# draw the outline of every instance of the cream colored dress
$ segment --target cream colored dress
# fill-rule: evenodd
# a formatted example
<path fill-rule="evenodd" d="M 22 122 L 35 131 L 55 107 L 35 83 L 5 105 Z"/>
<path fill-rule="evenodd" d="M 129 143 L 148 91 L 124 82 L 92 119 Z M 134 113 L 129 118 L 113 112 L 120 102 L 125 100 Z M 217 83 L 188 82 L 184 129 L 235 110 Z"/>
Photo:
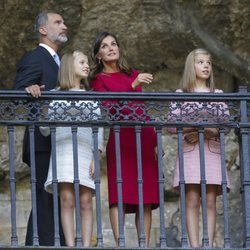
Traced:
<path fill-rule="evenodd" d="M 56 163 L 57 177 L 58 183 L 66 182 L 67 183 L 74 183 L 74 170 L 73 151 L 73 147 L 71 127 L 56 127 Z M 89 127 L 78 127 L 77 131 L 78 153 L 78 167 L 79 181 L 80 185 L 95 189 L 95 185 L 93 180 L 90 175 L 90 165 L 93 158 L 93 140 L 92 129 Z M 72 114 L 74 117 L 79 111 L 79 107 L 81 107 L 81 116 L 83 113 L 84 117 L 93 116 L 95 120 L 100 114 L 100 110 L 95 102 L 91 101 L 81 101 L 75 103 L 78 108 L 73 107 L 68 101 L 54 101 L 50 104 L 51 110 L 49 107 L 49 114 L 52 114 L 51 120 L 55 119 L 58 121 L 61 117 L 63 121 L 64 120 L 70 120 Z M 46 191 L 52 192 L 52 156 L 51 156 L 47 179 L 44 185 Z M 99 150 L 103 151 L 103 128 L 99 128 L 98 135 L 98 146 Z M 39 127 L 43 135 L 48 135 L 50 130 L 49 127 Z M 64 112 L 65 108 L 67 111 L 66 117 Z M 90 109 L 86 107 L 91 107 Z M 62 108 L 60 107 L 65 106 Z"/>

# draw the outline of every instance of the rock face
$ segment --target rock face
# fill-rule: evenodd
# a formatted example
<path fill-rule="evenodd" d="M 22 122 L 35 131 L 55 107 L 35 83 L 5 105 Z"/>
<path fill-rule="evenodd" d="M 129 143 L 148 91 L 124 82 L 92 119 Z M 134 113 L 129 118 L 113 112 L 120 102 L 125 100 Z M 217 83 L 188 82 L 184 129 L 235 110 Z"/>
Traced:
<path fill-rule="evenodd" d="M 24 52 L 37 46 L 37 40 L 33 32 L 33 22 L 37 14 L 43 10 L 53 10 L 62 14 L 69 29 L 69 41 L 61 51 L 61 54 L 73 48 L 80 48 L 90 56 L 91 45 L 97 33 L 103 30 L 107 30 L 117 35 L 126 52 L 128 60 L 132 66 L 144 72 L 150 72 L 154 74 L 154 82 L 149 86 L 145 86 L 145 91 L 172 91 L 176 89 L 183 69 L 185 58 L 190 51 L 198 47 L 207 48 L 212 54 L 216 85 L 227 93 L 237 91 L 238 86 L 243 84 L 250 85 L 250 6 L 248 0 L 213 0 L 195 1 L 177 0 L 135 0 L 131 1 L 123 0 L 110 0 L 106 1 L 94 0 L 56 0 L 44 1 L 14 0 L 10 1 L 4 0 L 0 2 L 0 20 L 1 24 L 0 35 L 0 89 L 11 89 L 15 74 L 15 65 Z M 232 188 L 229 197 L 230 230 L 233 244 L 239 245 L 242 240 L 242 225 L 235 213 L 236 208 L 238 216 L 241 212 L 239 192 L 239 163 L 237 140 L 233 133 L 227 137 L 227 162 L 229 168 Z M 164 158 L 166 182 L 166 200 L 166 224 L 169 237 L 169 246 L 178 246 L 180 237 L 178 201 L 178 197 L 171 198 L 170 186 L 174 161 L 176 137 L 165 134 L 162 139 L 165 146 L 165 154 Z M 20 207 L 19 237 L 23 243 L 25 231 L 25 225 L 28 214 L 30 203 L 28 202 L 29 196 L 27 177 L 29 170 L 21 161 L 21 156 L 23 128 L 17 128 L 15 132 L 17 173 L 19 187 L 18 200 Z M 8 148 L 6 132 L 6 128 L 0 126 L 1 155 L 0 160 L 0 181 L 6 184 L 0 188 L 0 205 L 0 211 L 9 209 L 8 176 Z M 223 216 L 221 206 L 219 202 L 216 245 L 222 246 L 223 238 Z M 0 231 L 0 243 L 9 242 L 9 224 L 8 217 L 4 219 L 6 227 Z M 103 214 L 105 230 L 104 236 L 109 236 L 112 243 L 112 234 L 107 215 L 109 211 L 105 210 Z M 157 239 L 159 232 L 153 228 L 152 237 L 152 245 L 158 243 Z M 126 223 L 127 230 L 135 235 L 133 221 Z M 107 196 L 106 191 L 103 198 L 105 204 Z M 0 212 L 1 216 L 6 213 Z"/>
<path fill-rule="evenodd" d="M 4 1 L 0 5 L 1 28 L 0 35 L 0 53 L 1 59 L 0 66 L 1 70 L 0 83 L 0 88 L 11 88 L 15 73 L 15 64 L 24 52 L 36 46 L 37 42 L 32 29 L 35 17 L 41 10 L 55 10 L 62 14 L 69 28 L 70 41 L 61 52 L 78 46 L 90 55 L 90 49 L 94 38 L 99 31 L 108 30 L 116 34 L 126 50 L 129 62 L 135 67 L 142 71 L 149 71 L 155 74 L 155 84 L 149 90 L 160 91 L 174 89 L 180 77 L 186 55 L 195 48 L 204 47 L 211 51 L 216 72 L 217 84 L 227 91 L 234 91 L 237 84 L 242 83 L 250 84 L 249 58 L 250 53 L 249 36 L 250 6 L 248 1 L 217 0 L 213 1 L 207 0 L 203 1 L 167 0 L 135 0 L 131 1 L 119 0 L 102 2 L 98 0 L 46 1 L 31 1 L 27 0 L 19 1 Z"/>

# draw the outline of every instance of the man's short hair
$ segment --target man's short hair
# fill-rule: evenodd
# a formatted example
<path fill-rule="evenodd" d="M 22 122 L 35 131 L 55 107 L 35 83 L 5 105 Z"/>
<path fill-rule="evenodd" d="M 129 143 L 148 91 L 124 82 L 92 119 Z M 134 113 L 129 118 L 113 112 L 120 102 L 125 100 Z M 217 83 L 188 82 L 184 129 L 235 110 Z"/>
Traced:
<path fill-rule="evenodd" d="M 46 26 L 46 25 L 48 21 L 48 13 L 50 12 L 45 11 L 43 12 L 42 12 L 36 17 L 34 25 L 34 30 L 37 36 L 39 35 L 39 28 L 42 26 Z"/>

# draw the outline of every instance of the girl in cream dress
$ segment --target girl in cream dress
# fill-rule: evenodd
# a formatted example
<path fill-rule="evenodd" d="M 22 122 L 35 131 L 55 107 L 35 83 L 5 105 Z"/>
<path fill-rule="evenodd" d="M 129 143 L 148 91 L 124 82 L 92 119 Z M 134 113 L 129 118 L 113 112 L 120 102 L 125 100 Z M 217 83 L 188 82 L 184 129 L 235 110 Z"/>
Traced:
<path fill-rule="evenodd" d="M 72 132 L 71 127 L 56 127 L 56 169 L 61 208 L 61 218 L 63 230 L 67 246 L 75 246 L 74 213 L 75 204 L 74 185 L 74 168 L 73 151 Z M 93 227 L 93 213 L 92 196 L 95 190 L 94 177 L 93 142 L 92 129 L 89 127 L 79 127 L 77 129 L 78 170 L 80 189 L 80 205 L 81 217 L 82 235 L 84 246 L 90 246 Z M 81 51 L 75 51 L 72 53 L 65 54 L 62 58 L 59 73 L 59 81 L 60 85 L 59 90 L 80 91 L 86 91 L 81 88 L 81 80 L 86 79 L 89 73 L 88 59 Z M 49 106 L 49 115 L 51 120 L 61 121 L 59 120 L 69 121 L 74 118 L 78 121 L 83 121 L 86 119 L 96 119 L 100 115 L 100 111 L 96 103 L 92 101 L 68 101 L 60 100 L 51 102 Z M 51 157 L 47 180 L 45 183 L 45 190 L 52 193 L 52 155 Z M 98 136 L 98 147 L 100 152 L 102 151 L 103 137 L 103 129 L 99 127 Z M 41 132 L 45 135 L 49 135 L 50 131 L 48 127 L 40 127 Z"/>

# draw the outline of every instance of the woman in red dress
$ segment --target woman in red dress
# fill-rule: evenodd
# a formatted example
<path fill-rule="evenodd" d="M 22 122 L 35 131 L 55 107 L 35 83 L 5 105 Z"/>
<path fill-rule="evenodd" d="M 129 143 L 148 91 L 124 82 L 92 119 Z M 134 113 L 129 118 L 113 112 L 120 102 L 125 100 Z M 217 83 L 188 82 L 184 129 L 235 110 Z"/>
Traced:
<path fill-rule="evenodd" d="M 128 66 L 122 54 L 122 52 L 116 37 L 108 32 L 101 32 L 96 38 L 92 50 L 92 58 L 94 62 L 94 66 L 91 73 L 91 86 L 94 91 L 99 91 L 104 92 L 108 91 L 113 92 L 142 92 L 141 84 L 145 83 L 150 84 L 153 79 L 153 75 L 146 73 L 139 73 Z M 158 170 L 155 149 L 157 144 L 155 130 L 151 127 L 143 127 L 141 133 L 142 168 L 143 186 L 144 221 L 146 244 L 148 247 L 149 243 L 152 215 L 151 211 L 159 206 L 158 175 Z M 135 128 L 122 127 L 120 130 L 120 143 L 121 165 L 123 203 L 124 213 L 136 213 L 135 220 L 137 231 L 139 236 L 139 209 L 137 164 Z M 119 235 L 118 228 L 118 203 L 116 173 L 115 140 L 114 131 L 111 127 L 106 151 L 107 161 L 108 189 L 109 194 L 110 220 L 115 240 L 117 244 Z M 132 113 L 131 109 L 120 107 L 119 112 L 123 115 L 128 115 Z M 129 107 L 132 107 L 136 102 L 134 101 L 129 103 Z M 102 104 L 107 106 L 112 102 L 107 101 Z M 111 114 L 114 109 L 110 109 L 109 111 Z M 142 112 L 141 110 L 134 113 Z"/>

